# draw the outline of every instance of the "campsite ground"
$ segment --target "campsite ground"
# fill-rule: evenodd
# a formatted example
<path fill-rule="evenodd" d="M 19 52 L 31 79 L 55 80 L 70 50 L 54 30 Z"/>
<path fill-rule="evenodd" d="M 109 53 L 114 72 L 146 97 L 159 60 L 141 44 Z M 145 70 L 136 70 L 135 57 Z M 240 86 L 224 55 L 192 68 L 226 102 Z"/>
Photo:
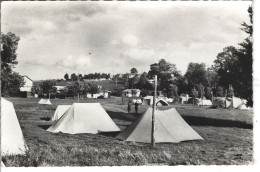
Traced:
<path fill-rule="evenodd" d="M 61 133 L 55 134 L 45 131 L 52 123 L 49 119 L 54 113 L 57 106 L 63 104 L 71 104 L 77 100 L 71 99 L 62 100 L 58 99 L 51 100 L 52 105 L 37 105 L 38 99 L 8 98 L 9 101 L 13 102 L 24 136 L 27 145 L 29 150 L 25 156 L 11 156 L 1 157 L 6 166 L 97 166 L 146 165 L 202 165 L 200 164 L 211 165 L 250 164 L 253 160 L 253 121 L 252 123 L 253 112 L 233 109 L 211 109 L 208 107 L 198 107 L 190 105 L 170 105 L 170 107 L 175 107 L 187 123 L 202 136 L 205 140 L 192 141 L 188 141 L 175 144 L 171 143 L 163 143 L 157 144 L 153 149 L 150 144 L 127 142 L 115 139 L 117 133 L 101 134 L 79 134 L 73 135 Z M 131 124 L 140 115 L 127 114 L 126 109 L 126 105 L 122 105 L 120 98 L 113 97 L 108 99 L 97 99 L 79 100 L 82 102 L 100 102 L 103 107 L 118 126 L 122 130 Z M 148 106 L 140 106 L 139 114 L 143 112 Z"/>

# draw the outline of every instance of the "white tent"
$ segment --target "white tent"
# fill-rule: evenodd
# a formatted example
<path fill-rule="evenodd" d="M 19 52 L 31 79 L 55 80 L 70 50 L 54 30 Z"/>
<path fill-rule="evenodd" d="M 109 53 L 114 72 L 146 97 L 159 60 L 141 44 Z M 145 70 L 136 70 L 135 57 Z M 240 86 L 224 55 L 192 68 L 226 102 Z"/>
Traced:
<path fill-rule="evenodd" d="M 161 99 L 157 101 L 156 104 L 158 106 L 168 106 L 169 105 L 168 102 L 164 101 L 166 100 Z"/>
<path fill-rule="evenodd" d="M 51 105 L 50 99 L 41 99 L 38 103 L 38 104 L 42 104 Z"/>
<path fill-rule="evenodd" d="M 46 130 L 55 133 L 60 132 L 72 134 L 83 133 L 90 133 L 95 134 L 101 132 L 111 132 L 120 131 L 120 130 L 99 103 L 74 103 L 62 116 L 55 124 Z"/>
<path fill-rule="evenodd" d="M 143 98 L 142 106 L 143 105 L 152 105 L 153 103 L 153 96 L 147 96 Z"/>
<path fill-rule="evenodd" d="M 25 143 L 22 131 L 21 130 L 20 125 L 18 121 L 14 107 L 12 103 L 8 101 L 3 98 L 1 98 L 1 155 L 10 155 L 25 154 L 26 150 L 28 149 Z"/>
<path fill-rule="evenodd" d="M 211 100 L 203 99 L 204 100 L 200 99 L 199 98 L 198 105 L 205 106 L 205 105 L 208 106 L 212 106 L 212 104 Z"/>
<path fill-rule="evenodd" d="M 171 142 L 176 143 L 187 140 L 197 140 L 204 139 L 200 135 L 195 132 L 183 119 L 176 110 L 177 109 L 173 108 L 168 110 L 163 111 L 155 110 L 155 131 L 154 135 L 155 139 L 155 142 Z M 151 139 L 152 117 L 152 108 L 149 107 L 136 121 L 117 136 L 118 139 L 129 141 L 140 142 L 151 143 Z"/>
<path fill-rule="evenodd" d="M 57 107 L 53 116 L 51 119 L 51 121 L 56 121 L 71 107 L 71 105 L 58 105 L 58 107 Z"/>

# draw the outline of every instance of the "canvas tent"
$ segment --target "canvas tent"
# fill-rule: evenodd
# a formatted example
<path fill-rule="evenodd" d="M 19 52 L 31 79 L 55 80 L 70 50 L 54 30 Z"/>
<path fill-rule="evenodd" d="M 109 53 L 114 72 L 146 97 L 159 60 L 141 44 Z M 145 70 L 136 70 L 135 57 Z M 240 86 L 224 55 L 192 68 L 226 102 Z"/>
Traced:
<path fill-rule="evenodd" d="M 147 96 L 143 98 L 143 102 L 142 105 L 153 105 L 153 96 Z M 165 100 L 161 99 L 156 99 L 156 105 L 159 106 L 168 106 L 169 105 Z"/>
<path fill-rule="evenodd" d="M 206 105 L 207 106 L 212 106 L 212 104 L 211 100 L 204 99 L 202 100 L 203 99 L 198 99 L 198 103 L 197 104 L 202 106 Z"/>
<path fill-rule="evenodd" d="M 176 143 L 187 140 L 197 140 L 204 139 L 200 135 L 195 132 L 183 119 L 176 110 L 177 109 L 173 108 L 168 110 L 163 111 L 155 110 L 155 131 L 154 135 L 156 143 L 163 142 L 171 142 Z M 138 142 L 151 143 L 151 139 L 152 117 L 152 108 L 149 107 L 136 121 L 117 136 L 117 138 L 122 140 Z"/>
<path fill-rule="evenodd" d="M 3 98 L 1 98 L 1 155 L 12 155 L 25 154 L 26 150 L 28 149 L 25 143 L 22 131 L 16 115 L 16 113 L 12 102 L 10 102 Z"/>
<path fill-rule="evenodd" d="M 101 132 L 111 132 L 120 131 L 120 130 L 99 103 L 75 103 L 62 115 L 63 116 L 46 131 L 49 131 L 55 133 L 60 132 L 72 134 L 83 133 L 90 133 L 95 134 Z"/>
<path fill-rule="evenodd" d="M 156 103 L 157 106 L 168 106 L 169 105 L 165 100 L 161 99 L 160 101 L 159 99 Z"/>
<path fill-rule="evenodd" d="M 51 105 L 50 99 L 41 99 L 38 103 L 38 104 L 42 104 Z"/>
<path fill-rule="evenodd" d="M 71 107 L 71 105 L 58 105 L 58 107 L 57 107 L 53 116 L 51 119 L 51 121 L 56 121 Z"/>

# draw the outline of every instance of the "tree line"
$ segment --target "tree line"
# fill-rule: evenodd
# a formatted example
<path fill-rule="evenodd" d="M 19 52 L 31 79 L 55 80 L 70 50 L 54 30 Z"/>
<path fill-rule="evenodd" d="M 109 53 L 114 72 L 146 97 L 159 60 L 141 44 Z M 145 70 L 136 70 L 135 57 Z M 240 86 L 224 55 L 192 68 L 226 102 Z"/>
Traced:
<path fill-rule="evenodd" d="M 83 81 L 85 79 L 89 80 L 92 79 L 108 79 L 110 78 L 110 74 L 102 73 L 92 73 L 83 75 L 81 74 L 75 75 L 77 74 L 73 73 L 72 73 L 69 78 L 69 74 L 67 72 L 64 76 L 64 79 L 67 81 L 71 81 L 69 80 L 76 81 Z"/>

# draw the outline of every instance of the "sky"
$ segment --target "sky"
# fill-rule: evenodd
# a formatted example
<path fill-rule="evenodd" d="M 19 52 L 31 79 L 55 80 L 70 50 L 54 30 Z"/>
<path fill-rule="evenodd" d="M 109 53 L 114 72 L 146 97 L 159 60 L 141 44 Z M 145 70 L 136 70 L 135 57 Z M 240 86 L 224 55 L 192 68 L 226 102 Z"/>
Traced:
<path fill-rule="evenodd" d="M 2 33 L 13 32 L 20 37 L 17 53 L 18 64 L 14 70 L 35 80 L 64 78 L 65 73 L 71 74 L 76 73 L 86 74 L 96 72 L 113 74 L 130 72 L 131 68 L 135 67 L 140 73 L 149 71 L 150 65 L 157 62 L 162 59 L 175 64 L 178 70 L 184 75 L 190 62 L 206 63 L 207 68 L 211 66 L 216 58 L 217 54 L 221 52 L 223 48 L 230 45 L 238 47 L 238 43 L 242 42 L 247 36 L 244 32 L 240 30 L 242 22 L 250 22 L 247 10 L 252 1 L 194 2 L 167 1 L 155 2 L 33 2 L 17 2 L 1 2 L 1 27 Z"/>

